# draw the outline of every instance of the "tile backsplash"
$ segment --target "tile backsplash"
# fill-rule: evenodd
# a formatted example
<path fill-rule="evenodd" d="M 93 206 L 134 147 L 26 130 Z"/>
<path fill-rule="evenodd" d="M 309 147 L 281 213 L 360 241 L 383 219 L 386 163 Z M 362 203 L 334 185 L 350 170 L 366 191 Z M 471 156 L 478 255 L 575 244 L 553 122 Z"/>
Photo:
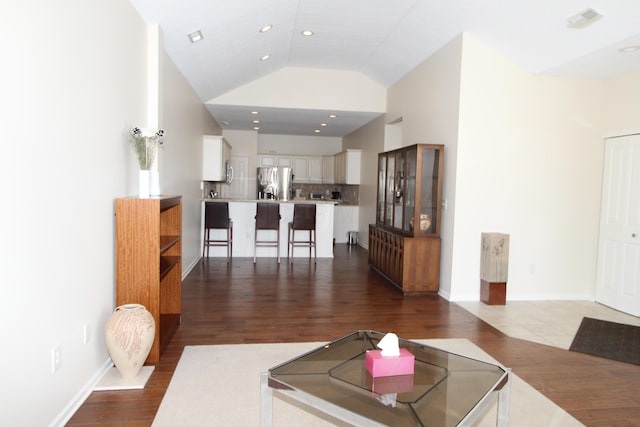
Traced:
<path fill-rule="evenodd" d="M 357 205 L 359 204 L 359 185 L 331 184 L 322 184 L 294 183 L 292 187 L 295 195 L 297 189 L 301 190 L 301 197 L 307 199 L 311 193 L 317 194 L 321 194 L 324 199 L 328 200 L 332 198 L 332 192 L 340 192 L 342 203 L 346 204 Z"/>
<path fill-rule="evenodd" d="M 341 193 L 341 203 L 347 205 L 359 205 L 359 185 L 333 184 L 321 184 L 299 183 L 294 183 L 292 186 L 294 197 L 296 193 L 296 189 L 299 189 L 301 193 L 300 198 L 308 199 L 311 193 L 321 194 L 323 199 L 328 200 L 332 198 L 332 193 L 337 191 Z M 208 199 L 210 191 L 217 192 L 219 198 L 221 194 L 221 183 L 204 181 L 202 197 Z M 249 198 L 254 199 L 258 195 L 250 195 Z"/>

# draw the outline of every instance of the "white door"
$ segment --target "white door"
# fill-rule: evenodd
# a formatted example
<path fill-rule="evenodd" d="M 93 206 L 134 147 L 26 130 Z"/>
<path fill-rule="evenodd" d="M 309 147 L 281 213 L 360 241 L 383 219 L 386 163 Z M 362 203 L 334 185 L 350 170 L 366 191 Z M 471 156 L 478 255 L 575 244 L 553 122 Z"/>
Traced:
<path fill-rule="evenodd" d="M 596 301 L 632 315 L 640 316 L 640 134 L 607 139 L 605 143 L 605 163 L 604 167 L 596 287 Z"/>
<path fill-rule="evenodd" d="M 221 197 L 233 199 L 249 199 L 249 181 L 248 168 L 249 160 L 247 156 L 234 156 L 232 155 L 230 159 L 230 164 L 233 169 L 233 181 L 229 184 L 221 184 Z"/>

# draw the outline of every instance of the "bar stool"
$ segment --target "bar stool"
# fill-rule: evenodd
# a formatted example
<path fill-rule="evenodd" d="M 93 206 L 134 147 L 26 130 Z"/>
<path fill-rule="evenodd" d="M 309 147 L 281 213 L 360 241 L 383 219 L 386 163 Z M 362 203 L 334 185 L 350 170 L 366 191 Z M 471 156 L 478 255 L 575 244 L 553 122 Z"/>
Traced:
<path fill-rule="evenodd" d="M 257 247 L 275 247 L 277 252 L 277 262 L 280 263 L 280 255 L 279 251 L 280 239 L 280 221 L 281 217 L 279 209 L 280 207 L 278 203 L 257 203 L 255 221 L 254 255 L 253 259 L 254 265 L 256 262 L 256 255 Z M 258 240 L 258 230 L 276 230 L 276 240 Z"/>
<path fill-rule="evenodd" d="M 231 259 L 232 255 L 233 229 L 233 223 L 229 215 L 229 206 L 227 202 L 205 202 L 205 209 L 204 231 L 203 248 L 203 259 L 206 251 L 206 257 L 209 257 L 209 247 L 214 246 L 227 246 L 227 263 Z M 213 229 L 226 229 L 226 239 L 211 239 L 209 231 Z"/>
<path fill-rule="evenodd" d="M 292 258 L 293 256 L 294 247 L 298 246 L 305 247 L 309 247 L 309 258 L 311 258 L 312 247 L 313 248 L 314 258 L 314 264 L 316 261 L 316 243 L 315 239 L 316 235 L 316 204 L 294 204 L 293 221 L 288 224 L 288 258 L 290 252 Z M 308 231 L 309 236 L 308 240 L 295 240 L 295 231 Z"/>

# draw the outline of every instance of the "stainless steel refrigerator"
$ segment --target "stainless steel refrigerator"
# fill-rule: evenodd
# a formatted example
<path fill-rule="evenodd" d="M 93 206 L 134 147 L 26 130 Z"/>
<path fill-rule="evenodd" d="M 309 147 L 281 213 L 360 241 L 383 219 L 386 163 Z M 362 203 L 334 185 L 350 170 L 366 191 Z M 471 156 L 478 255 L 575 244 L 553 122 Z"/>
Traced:
<path fill-rule="evenodd" d="M 258 199 L 270 199 L 287 201 L 292 198 L 292 189 L 293 173 L 292 168 L 275 166 L 273 167 L 261 167 L 257 168 L 257 181 Z"/>

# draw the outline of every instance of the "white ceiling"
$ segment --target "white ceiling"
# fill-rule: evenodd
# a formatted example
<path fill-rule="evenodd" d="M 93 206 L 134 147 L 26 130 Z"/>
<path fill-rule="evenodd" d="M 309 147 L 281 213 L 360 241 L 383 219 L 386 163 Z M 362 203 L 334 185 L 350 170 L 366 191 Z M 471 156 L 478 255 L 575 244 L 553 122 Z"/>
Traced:
<path fill-rule="evenodd" d="M 634 0 L 419 0 L 131 0 L 145 21 L 159 24 L 163 34 L 165 50 L 204 102 L 287 66 L 358 71 L 387 88 L 462 32 L 469 33 L 531 73 L 598 78 L 604 78 L 640 68 L 640 52 L 620 53 L 618 48 L 640 44 L 640 1 Z M 326 117 L 328 111 L 292 110 L 280 108 L 261 108 L 261 133 L 309 135 L 318 124 L 318 116 Z M 246 120 L 237 121 L 238 114 L 245 116 L 254 106 L 233 107 L 212 105 L 208 108 L 223 128 L 246 129 Z M 332 122 L 333 134 L 322 131 L 323 136 L 342 136 L 365 124 L 375 116 L 370 113 L 352 112 Z M 567 18 L 592 7 L 604 16 L 585 29 L 567 28 Z M 197 29 L 202 31 L 204 39 L 193 45 L 186 35 Z M 273 30 L 260 34 L 259 28 L 272 23 Z M 313 37 L 302 37 L 301 30 L 314 30 Z M 258 60 L 268 52 L 272 57 L 265 61 Z"/>

